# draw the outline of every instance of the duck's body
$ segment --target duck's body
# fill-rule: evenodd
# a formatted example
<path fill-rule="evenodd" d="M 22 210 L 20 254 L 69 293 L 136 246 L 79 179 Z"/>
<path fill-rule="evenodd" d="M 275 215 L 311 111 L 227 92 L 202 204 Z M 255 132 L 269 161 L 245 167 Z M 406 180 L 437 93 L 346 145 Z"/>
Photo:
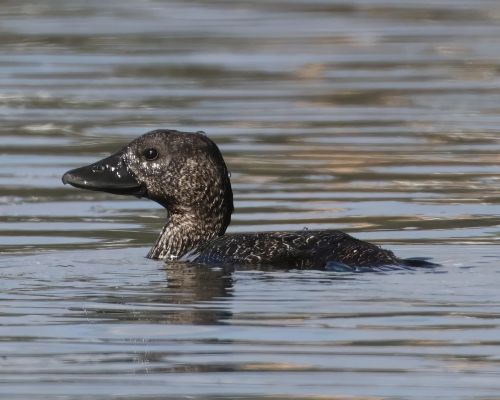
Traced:
<path fill-rule="evenodd" d="M 361 267 L 399 264 L 400 262 L 391 251 L 384 250 L 377 246 L 354 238 L 340 231 L 330 230 L 311 231 L 305 230 L 292 232 L 268 232 L 225 235 L 209 242 L 193 260 L 197 262 L 211 264 L 260 265 L 268 265 L 278 267 L 307 269 L 316 268 L 323 268 L 332 264 Z"/>
<path fill-rule="evenodd" d="M 156 130 L 139 137 L 114 155 L 90 165 L 67 172 L 63 177 L 63 182 L 81 188 L 149 198 L 163 205 L 168 211 L 168 220 L 157 241 L 147 256 L 154 259 L 183 260 L 212 264 L 262 265 L 291 268 L 324 268 L 333 263 L 353 267 L 375 267 L 389 265 L 415 265 L 415 261 L 400 260 L 392 252 L 367 242 L 356 239 L 340 231 L 328 230 L 285 232 L 267 232 L 224 235 L 233 211 L 233 197 L 228 172 L 220 151 L 215 144 L 202 133 L 191 133 L 168 130 Z"/>

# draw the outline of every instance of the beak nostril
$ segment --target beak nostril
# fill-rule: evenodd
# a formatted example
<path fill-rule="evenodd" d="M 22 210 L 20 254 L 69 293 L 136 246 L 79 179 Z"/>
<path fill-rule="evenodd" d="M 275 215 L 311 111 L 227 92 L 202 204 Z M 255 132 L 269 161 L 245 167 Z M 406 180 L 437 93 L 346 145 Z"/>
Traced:
<path fill-rule="evenodd" d="M 95 173 L 104 172 L 106 170 L 106 166 L 102 164 L 100 164 L 92 167 L 91 171 Z"/>

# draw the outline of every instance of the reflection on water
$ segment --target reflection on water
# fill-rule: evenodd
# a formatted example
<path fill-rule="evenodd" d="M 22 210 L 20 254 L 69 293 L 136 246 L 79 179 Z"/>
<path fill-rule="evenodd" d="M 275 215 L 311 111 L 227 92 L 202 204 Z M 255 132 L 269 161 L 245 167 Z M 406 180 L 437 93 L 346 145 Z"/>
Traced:
<path fill-rule="evenodd" d="M 495 1 L 321 1 L 112 1 L 20 3 L 8 0 L 0 8 L 0 285 L 0 392 L 11 398 L 143 398 L 216 397 L 237 398 L 337 396 L 343 398 L 491 398 L 498 395 L 499 310 L 498 257 L 500 84 L 499 71 L 500 4 Z M 231 231 L 338 228 L 388 247 L 403 257 L 426 256 L 444 265 L 438 269 L 357 274 L 312 271 L 233 271 L 182 264 L 166 265 L 143 258 L 164 223 L 164 210 L 150 202 L 64 188 L 59 180 L 65 170 L 94 161 L 148 130 L 160 127 L 206 131 L 220 146 L 231 171 L 236 201 Z"/>
<path fill-rule="evenodd" d="M 209 308 L 192 308 L 193 304 L 220 299 L 231 296 L 232 284 L 232 272 L 217 268 L 207 268 L 206 266 L 181 263 L 165 265 L 165 279 L 161 280 L 153 292 L 138 293 L 131 291 L 127 298 L 127 306 L 123 306 L 123 297 L 110 295 L 102 300 L 107 306 L 95 309 L 81 308 L 73 308 L 72 311 L 80 311 L 79 318 L 106 320 L 110 319 L 123 322 L 169 324 L 195 324 L 199 325 L 218 324 L 220 320 L 229 319 L 232 314 L 224 308 L 219 309 Z M 136 307 L 130 308 L 130 304 L 134 304 Z M 143 311 L 138 312 L 137 305 Z M 169 304 L 168 310 L 163 306 Z"/>

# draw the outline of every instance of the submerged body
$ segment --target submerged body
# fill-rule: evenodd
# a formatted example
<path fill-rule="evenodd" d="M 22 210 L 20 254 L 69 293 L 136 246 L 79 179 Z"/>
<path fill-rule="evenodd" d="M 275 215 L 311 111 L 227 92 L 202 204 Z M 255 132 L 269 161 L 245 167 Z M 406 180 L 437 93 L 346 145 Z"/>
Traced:
<path fill-rule="evenodd" d="M 118 152 L 96 163 L 69 171 L 63 177 L 63 182 L 80 188 L 148 198 L 162 204 L 168 211 L 167 221 L 156 243 L 148 254 L 149 259 L 184 260 L 211 264 L 261 265 L 290 268 L 326 268 L 333 263 L 352 267 L 375 267 L 389 265 L 419 265 L 417 261 L 399 259 L 392 252 L 339 231 L 331 230 L 250 233 L 225 235 L 233 210 L 233 197 L 228 171 L 218 147 L 202 133 L 192 133 L 169 130 L 157 130 L 144 134 Z M 422 260 L 421 265 L 430 265 Z"/>

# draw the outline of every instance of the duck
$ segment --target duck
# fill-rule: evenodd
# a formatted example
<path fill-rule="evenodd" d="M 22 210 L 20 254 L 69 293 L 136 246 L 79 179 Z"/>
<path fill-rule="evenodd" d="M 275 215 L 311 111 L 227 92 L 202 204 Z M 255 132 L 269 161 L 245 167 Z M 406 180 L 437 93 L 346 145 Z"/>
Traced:
<path fill-rule="evenodd" d="M 147 255 L 148 258 L 169 261 L 177 261 L 216 265 L 264 266 L 294 269 L 341 269 L 372 268 L 388 266 L 415 267 L 433 265 L 422 259 L 400 259 L 392 252 L 338 230 L 307 230 L 226 234 L 234 208 L 230 174 L 218 146 L 203 132 L 184 132 L 166 129 L 158 129 L 143 134 L 115 153 L 95 163 L 67 171 L 62 178 L 63 183 L 77 188 L 120 195 L 130 195 L 155 201 L 167 210 L 166 222 L 158 238 Z"/>

